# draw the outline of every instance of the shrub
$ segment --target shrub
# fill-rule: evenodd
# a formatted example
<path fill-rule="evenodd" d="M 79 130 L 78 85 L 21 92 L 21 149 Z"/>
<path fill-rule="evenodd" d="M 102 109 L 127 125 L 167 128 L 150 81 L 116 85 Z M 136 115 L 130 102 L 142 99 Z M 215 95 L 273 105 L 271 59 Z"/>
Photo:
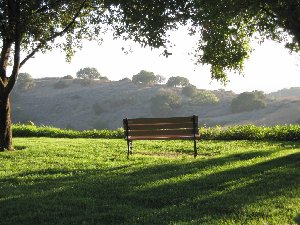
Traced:
<path fill-rule="evenodd" d="M 208 91 L 203 90 L 199 91 L 193 96 L 189 102 L 190 104 L 195 105 L 215 104 L 219 102 L 219 99 L 216 95 L 209 91 Z"/>
<path fill-rule="evenodd" d="M 73 76 L 71 75 L 67 75 L 62 78 L 64 79 L 73 79 Z"/>
<path fill-rule="evenodd" d="M 182 94 L 188 97 L 192 97 L 192 96 L 196 95 L 197 91 L 197 88 L 193 85 L 188 85 L 182 88 Z"/>
<path fill-rule="evenodd" d="M 234 99 L 232 100 L 231 107 L 231 112 L 234 113 L 238 113 L 248 111 L 252 111 L 257 109 L 264 108 L 266 105 L 266 98 L 263 92 L 261 91 L 254 91 L 252 92 L 244 92 L 240 94 Z"/>
<path fill-rule="evenodd" d="M 53 85 L 55 89 L 62 89 L 67 87 L 70 85 L 64 80 L 60 80 L 56 83 L 53 84 L 55 85 Z"/>
<path fill-rule="evenodd" d="M 160 92 L 155 96 L 151 98 L 151 110 L 154 115 L 159 116 L 166 116 L 181 105 L 181 98 L 177 95 L 175 93 L 163 91 L 161 92 Z"/>

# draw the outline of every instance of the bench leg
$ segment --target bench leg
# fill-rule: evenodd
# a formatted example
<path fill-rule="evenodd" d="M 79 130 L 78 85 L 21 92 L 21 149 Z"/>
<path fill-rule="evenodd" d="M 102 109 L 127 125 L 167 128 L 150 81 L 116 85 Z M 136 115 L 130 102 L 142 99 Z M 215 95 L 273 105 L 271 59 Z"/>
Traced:
<path fill-rule="evenodd" d="M 132 141 L 129 142 L 130 152 L 128 153 L 133 154 L 133 145 Z"/>
<path fill-rule="evenodd" d="M 129 157 L 129 155 L 133 153 L 133 149 L 132 151 L 133 147 L 132 141 L 127 141 L 128 152 L 127 153 L 127 157 Z"/>
<path fill-rule="evenodd" d="M 196 139 L 194 139 L 194 158 L 198 157 L 197 156 L 197 152 Z"/>

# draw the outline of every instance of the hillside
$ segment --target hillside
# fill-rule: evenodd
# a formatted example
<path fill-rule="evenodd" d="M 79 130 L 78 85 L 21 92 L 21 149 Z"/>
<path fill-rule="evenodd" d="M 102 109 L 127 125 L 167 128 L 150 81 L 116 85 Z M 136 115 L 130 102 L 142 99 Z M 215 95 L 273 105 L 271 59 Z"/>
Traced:
<path fill-rule="evenodd" d="M 259 125 L 271 125 L 280 124 L 299 123 L 300 119 L 300 88 L 293 88 L 290 95 L 291 89 L 282 90 L 268 95 L 267 104 L 266 108 L 249 112 L 232 114 L 230 111 L 231 100 L 237 96 L 235 93 L 223 90 L 211 91 L 221 100 L 217 103 L 213 104 L 191 104 L 190 98 L 182 95 L 181 88 L 171 88 L 161 85 L 146 86 L 134 84 L 129 80 L 117 81 L 104 81 L 94 80 L 90 81 L 73 79 L 52 78 L 54 79 L 36 79 L 31 85 L 23 87 L 18 83 L 12 95 L 12 119 L 14 123 L 20 122 L 24 123 L 31 121 L 39 125 L 49 125 L 62 128 L 69 128 L 81 130 L 88 129 L 101 129 L 106 128 L 113 129 L 121 127 L 123 118 L 169 116 L 175 116 L 198 115 L 200 123 L 208 126 L 242 124 L 251 123 Z M 173 97 L 181 101 L 170 108 L 165 108 L 160 105 L 156 107 L 151 99 L 160 93 L 169 93 Z"/>

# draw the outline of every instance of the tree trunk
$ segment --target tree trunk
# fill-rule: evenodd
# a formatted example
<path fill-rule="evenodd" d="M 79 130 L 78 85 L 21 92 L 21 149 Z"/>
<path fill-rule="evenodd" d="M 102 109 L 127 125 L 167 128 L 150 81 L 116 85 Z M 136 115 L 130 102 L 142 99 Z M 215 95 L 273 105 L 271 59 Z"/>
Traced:
<path fill-rule="evenodd" d="M 12 131 L 10 113 L 10 107 L 9 96 L 2 96 L 0 100 L 0 151 L 4 151 L 5 149 L 9 150 L 13 150 L 12 141 Z"/>

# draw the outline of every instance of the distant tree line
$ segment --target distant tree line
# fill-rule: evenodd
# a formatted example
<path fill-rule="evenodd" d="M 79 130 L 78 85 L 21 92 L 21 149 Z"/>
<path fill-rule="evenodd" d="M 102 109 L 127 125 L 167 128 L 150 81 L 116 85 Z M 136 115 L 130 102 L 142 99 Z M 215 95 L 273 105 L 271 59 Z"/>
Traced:
<path fill-rule="evenodd" d="M 132 82 L 136 84 L 150 85 L 155 84 L 161 84 L 165 82 L 166 80 L 166 78 L 164 76 L 160 75 L 156 75 L 152 72 L 144 70 L 142 70 L 137 74 L 132 76 Z M 172 76 L 167 80 L 166 85 L 170 87 L 184 87 L 190 85 L 190 83 L 188 79 L 184 77 L 180 76 Z"/>
<path fill-rule="evenodd" d="M 219 103 L 220 99 L 211 91 L 207 90 L 200 90 L 195 86 L 191 84 L 187 78 L 180 76 L 172 76 L 167 81 L 165 85 L 168 87 L 181 87 L 181 95 L 187 97 L 189 105 L 207 105 Z M 243 92 L 233 99 L 230 106 L 231 113 L 240 113 L 260 109 L 266 107 L 266 95 L 261 91 L 254 91 L 250 92 Z M 180 96 L 175 92 L 169 91 L 160 92 L 151 99 L 151 110 L 154 115 L 167 115 L 173 110 L 177 109 L 181 106 L 182 100 Z M 165 83 L 166 78 L 160 75 L 156 75 L 152 72 L 142 70 L 137 74 L 132 76 L 132 82 L 136 84 L 149 85 Z M 78 81 L 91 81 L 95 79 L 103 79 L 108 80 L 108 78 L 101 75 L 95 67 L 86 67 L 79 70 L 76 74 Z M 28 90 L 35 86 L 34 80 L 30 74 L 25 72 L 26 73 L 20 73 L 17 81 L 19 89 Z M 65 81 L 61 80 L 55 84 L 55 88 L 63 88 L 68 87 L 69 84 L 64 82 Z M 72 75 L 67 75 L 62 78 L 65 79 L 73 79 Z M 130 81 L 129 77 L 121 80 Z M 91 83 L 82 83 L 82 85 L 88 85 Z"/>

